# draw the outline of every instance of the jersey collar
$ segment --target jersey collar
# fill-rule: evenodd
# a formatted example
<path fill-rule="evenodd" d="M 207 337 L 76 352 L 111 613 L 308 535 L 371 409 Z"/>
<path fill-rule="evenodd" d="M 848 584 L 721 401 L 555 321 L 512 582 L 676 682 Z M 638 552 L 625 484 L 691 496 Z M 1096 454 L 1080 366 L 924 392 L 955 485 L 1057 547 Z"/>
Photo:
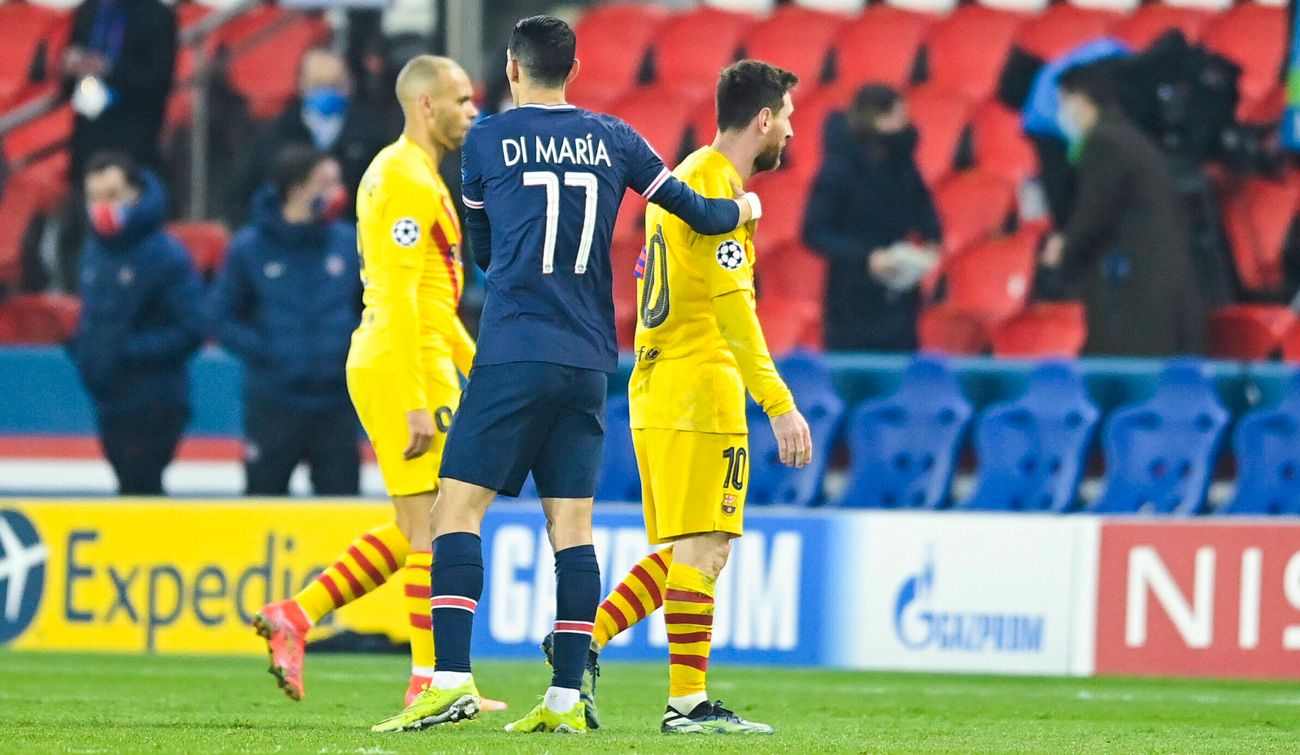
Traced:
<path fill-rule="evenodd" d="M 411 140 L 404 134 L 404 133 L 399 136 L 398 142 L 403 149 L 411 150 L 419 155 L 426 166 L 436 175 L 438 172 L 437 167 L 434 163 L 431 155 L 421 147 Z"/>
<path fill-rule="evenodd" d="M 569 110 L 574 109 L 577 107 L 570 103 L 554 104 L 526 103 L 519 106 L 521 108 L 534 108 L 546 110 L 553 110 L 557 111 L 562 110 Z"/>

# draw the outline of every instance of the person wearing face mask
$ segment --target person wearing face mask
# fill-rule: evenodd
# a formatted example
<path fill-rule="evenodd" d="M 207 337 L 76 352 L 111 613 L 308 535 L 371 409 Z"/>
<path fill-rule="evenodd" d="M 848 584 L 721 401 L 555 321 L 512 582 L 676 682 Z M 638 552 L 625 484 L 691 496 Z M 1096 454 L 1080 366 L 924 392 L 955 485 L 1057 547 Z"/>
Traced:
<path fill-rule="evenodd" d="M 382 117 L 373 109 L 353 97 L 353 82 L 343 56 L 327 48 L 313 48 L 306 52 L 300 63 L 298 96 L 288 103 L 284 111 L 268 125 L 249 153 L 232 185 L 233 194 L 228 201 L 233 222 L 236 226 L 245 220 L 244 210 L 250 207 L 250 199 L 267 180 L 269 168 L 284 148 L 290 145 L 305 145 L 333 156 L 340 166 L 344 186 L 355 189 L 371 160 L 391 139 L 385 132 Z M 350 221 L 355 219 L 355 206 L 349 198 L 340 217 Z"/>
<path fill-rule="evenodd" d="M 79 325 L 69 344 L 70 355 L 94 404 L 103 450 L 117 477 L 121 495 L 161 495 L 162 473 L 171 461 L 189 415 L 187 361 L 200 346 L 205 330 L 200 279 L 182 245 L 163 231 L 165 200 L 162 184 L 154 173 L 136 167 L 132 158 L 124 153 L 96 153 L 87 161 L 84 185 L 91 231 L 81 255 L 82 312 Z"/>
<path fill-rule="evenodd" d="M 1075 174 L 1075 197 L 1065 226 L 1046 241 L 1041 260 L 1046 269 L 1058 271 L 1066 286 L 1079 295 L 1085 303 L 1088 332 L 1085 352 L 1092 355 L 1157 356 L 1203 353 L 1205 345 L 1205 311 L 1191 254 L 1189 219 L 1181 202 L 1168 161 L 1159 148 L 1124 115 L 1116 101 L 1112 67 L 1103 62 L 1069 68 L 1060 78 L 1060 128 L 1069 141 L 1069 155 Z"/>
<path fill-rule="evenodd" d="M 883 84 L 870 84 L 860 89 L 847 112 L 832 114 L 825 126 L 823 162 L 808 198 L 803 228 L 804 244 L 830 262 L 825 303 L 824 340 L 827 350 L 910 351 L 917 349 L 916 327 L 921 301 L 919 289 L 915 284 L 901 289 L 892 283 L 898 272 L 895 260 L 887 250 L 899 241 L 908 240 L 936 250 L 942 234 L 932 199 L 913 158 L 919 135 L 909 121 L 906 106 L 898 92 Z"/>
<path fill-rule="evenodd" d="M 272 180 L 254 196 L 251 223 L 236 235 L 210 294 L 215 334 L 221 345 L 242 361 L 246 368 L 244 399 L 246 493 L 253 496 L 287 496 L 291 474 L 300 462 L 308 463 L 313 491 L 319 495 L 357 495 L 359 487 L 358 423 L 347 392 L 345 367 L 350 338 L 360 319 L 361 287 L 354 228 L 338 219 L 348 199 L 337 160 L 304 144 L 286 147 L 274 163 Z"/>

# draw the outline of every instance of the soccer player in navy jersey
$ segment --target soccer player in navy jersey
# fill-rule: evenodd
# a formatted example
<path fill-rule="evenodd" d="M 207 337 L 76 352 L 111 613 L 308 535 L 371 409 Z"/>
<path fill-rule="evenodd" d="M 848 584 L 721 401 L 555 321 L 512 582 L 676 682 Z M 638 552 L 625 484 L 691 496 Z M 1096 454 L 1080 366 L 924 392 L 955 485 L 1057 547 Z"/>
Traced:
<path fill-rule="evenodd" d="M 592 504 L 601 459 L 607 373 L 616 369 L 617 357 L 609 248 L 624 189 L 631 188 L 707 236 L 725 233 L 758 218 L 762 211 L 756 195 L 708 199 L 677 180 L 640 135 L 616 118 L 575 107 L 565 102 L 565 87 L 578 73 L 573 30 L 556 18 L 537 16 L 520 20 L 510 37 L 507 70 L 516 109 L 482 120 L 469 131 L 463 147 L 463 197 L 468 210 L 467 227 L 476 255 L 490 254 L 477 354 L 458 412 L 447 437 L 433 517 L 434 533 L 431 602 L 437 661 L 431 683 L 403 712 L 376 725 L 373 731 L 399 731 L 472 719 L 479 711 L 479 695 L 471 674 L 470 645 L 473 617 L 485 581 L 479 527 L 495 495 L 517 496 L 530 471 L 540 494 L 555 555 L 556 615 L 552 653 L 554 675 L 542 703 L 507 731 L 580 733 L 588 728 L 579 692 L 602 586 L 591 537 Z"/>

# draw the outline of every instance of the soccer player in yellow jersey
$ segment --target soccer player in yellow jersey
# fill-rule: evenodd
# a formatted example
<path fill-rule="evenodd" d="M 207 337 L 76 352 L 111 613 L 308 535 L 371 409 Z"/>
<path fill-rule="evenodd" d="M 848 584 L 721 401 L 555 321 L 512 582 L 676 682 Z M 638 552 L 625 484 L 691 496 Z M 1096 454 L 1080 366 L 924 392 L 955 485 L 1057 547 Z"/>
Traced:
<path fill-rule="evenodd" d="M 710 651 L 714 585 L 729 556 L 731 539 L 742 535 L 748 464 L 745 392 L 749 391 L 769 416 L 783 463 L 800 468 L 810 462 L 813 450 L 808 426 L 772 362 L 755 312 L 753 223 L 722 236 L 700 236 L 677 218 L 652 205 L 646 215 L 647 246 L 637 267 L 639 308 L 635 341 L 636 363 L 629 385 L 633 439 L 641 477 L 646 528 L 651 543 L 668 545 L 639 562 L 600 606 L 582 691 L 590 728 L 598 727 L 594 697 L 596 655 L 610 639 L 663 605 L 669 644 L 669 702 L 660 727 L 666 733 L 771 733 L 771 727 L 745 720 L 707 698 L 705 676 Z M 716 94 L 718 132 L 712 145 L 695 151 L 672 173 L 692 188 L 708 196 L 732 196 L 732 183 L 741 184 L 757 172 L 776 169 L 791 132 L 791 91 L 799 81 L 794 74 L 760 61 L 742 60 L 723 70 Z"/>
<path fill-rule="evenodd" d="M 395 507 L 395 520 L 362 535 L 321 575 L 291 599 L 266 606 L 254 620 L 255 626 L 268 639 L 273 673 L 289 697 L 300 700 L 304 693 L 302 670 L 305 636 L 310 627 L 331 611 L 368 594 L 404 566 L 403 581 L 411 637 L 412 669 L 407 702 L 427 684 L 435 661 L 428 599 L 432 533 L 430 516 L 444 439 L 459 401 L 461 376 L 469 373 L 476 347 L 457 314 L 464 280 L 461 249 L 461 229 L 453 198 L 437 170 L 443 155 L 459 148 L 477 113 L 468 76 L 457 63 L 447 58 L 423 55 L 410 60 L 398 75 L 396 93 L 406 117 L 403 135 L 377 155 L 362 178 L 357 197 L 358 243 L 362 266 L 364 311 L 346 362 L 348 385 L 357 412 L 374 448 L 384 481 Z"/>

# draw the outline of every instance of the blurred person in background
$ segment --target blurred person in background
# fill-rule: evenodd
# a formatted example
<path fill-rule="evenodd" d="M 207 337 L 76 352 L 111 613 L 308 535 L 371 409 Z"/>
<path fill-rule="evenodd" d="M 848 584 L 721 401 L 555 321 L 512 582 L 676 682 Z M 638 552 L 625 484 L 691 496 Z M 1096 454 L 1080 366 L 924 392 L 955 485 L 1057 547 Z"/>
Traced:
<path fill-rule="evenodd" d="M 154 173 L 136 167 L 130 155 L 108 152 L 93 155 L 87 163 L 84 189 L 89 209 L 91 232 L 82 255 L 81 293 L 83 305 L 80 323 L 70 342 L 70 352 L 95 407 L 103 449 L 118 479 L 120 494 L 161 495 L 163 470 L 171 461 L 189 415 L 188 361 L 201 344 L 205 328 L 200 280 L 185 249 L 162 229 L 166 203 L 163 187 Z"/>
<path fill-rule="evenodd" d="M 177 20 L 173 9 L 156 0 L 86 0 L 74 10 L 70 42 L 63 56 L 63 76 L 76 116 L 72 140 L 72 181 L 79 181 L 89 156 L 104 149 L 127 153 L 138 165 L 159 169 L 159 139 L 172 82 L 177 48 Z"/>
<path fill-rule="evenodd" d="M 211 291 L 211 311 L 217 340 L 245 364 L 244 409 L 246 493 L 257 496 L 287 496 L 291 474 L 301 460 L 309 464 L 312 489 L 316 495 L 357 495 L 359 490 L 358 422 L 347 391 L 345 366 L 352 333 L 360 319 L 361 287 L 355 230 L 337 218 L 348 199 L 337 160 L 304 144 L 286 147 L 274 163 L 272 182 L 258 190 L 253 201 L 251 224 L 236 235 Z"/>
<path fill-rule="evenodd" d="M 306 145 L 329 154 L 336 159 L 341 169 L 344 186 L 354 192 L 372 158 L 391 140 L 380 114 L 353 96 L 353 81 L 344 56 L 327 48 L 312 48 L 305 53 L 299 67 L 298 96 L 291 100 L 279 117 L 269 123 L 246 157 L 233 184 L 229 207 L 237 216 L 231 219 L 240 223 L 252 197 L 267 180 L 276 156 L 288 145 Z M 346 220 L 355 220 L 355 206 L 350 198 L 340 217 Z"/>
<path fill-rule="evenodd" d="M 361 323 L 353 334 L 345 365 L 330 365 L 331 375 L 346 376 L 347 389 L 373 446 L 395 513 L 387 522 L 357 537 L 332 565 L 290 599 L 265 605 L 254 619 L 254 627 L 268 643 L 272 671 L 284 692 L 295 701 L 304 695 L 305 638 L 309 630 L 332 611 L 367 594 L 401 571 L 411 643 L 412 671 L 405 698 L 408 703 L 429 684 L 435 660 L 429 608 L 432 529 L 431 512 L 443 445 L 461 398 L 461 376 L 468 376 L 475 352 L 475 345 L 456 313 L 465 278 L 460 253 L 461 226 L 449 192 L 436 170 L 445 153 L 459 148 L 477 113 L 469 76 L 451 59 L 421 54 L 407 63 L 397 78 L 396 94 L 406 115 L 403 136 L 381 151 L 363 177 L 358 193 L 359 241 L 348 250 L 354 256 L 360 248 L 364 307 Z M 486 709 L 501 709 L 505 704 L 482 700 Z"/>
<path fill-rule="evenodd" d="M 822 165 L 808 197 L 803 230 L 804 244 L 830 261 L 825 304 L 824 340 L 827 350 L 910 351 L 917 349 L 917 321 L 922 300 L 918 284 L 895 285 L 899 266 L 889 248 L 906 239 L 936 251 L 942 235 L 930 192 L 923 181 L 914 157 L 919 135 L 908 117 L 906 105 L 897 91 L 883 84 L 870 84 L 860 89 L 848 111 L 832 115 L 826 122 Z"/>
<path fill-rule="evenodd" d="M 1042 254 L 1042 265 L 1059 273 L 1067 289 L 1077 292 L 1086 305 L 1088 336 L 1085 353 L 1093 355 L 1156 356 L 1203 353 L 1205 346 L 1205 312 L 1191 255 L 1188 222 L 1168 162 L 1157 146 L 1124 115 L 1117 103 L 1111 70 L 1103 63 L 1072 67 L 1060 76 L 1060 125 L 1070 144 L 1069 155 L 1075 171 L 1075 199 L 1063 231 L 1049 237 Z"/>
<path fill-rule="evenodd" d="M 59 286 L 75 293 L 80 269 L 79 255 L 88 235 L 85 199 L 81 194 L 81 183 L 89 158 L 100 151 L 124 152 L 137 165 L 160 171 L 159 144 L 177 51 L 177 23 L 174 9 L 156 0 L 85 0 L 73 11 L 71 35 L 61 62 L 63 88 L 76 112 L 70 148 L 70 179 L 73 186 L 71 199 L 65 204 L 57 250 L 56 280 Z"/>

